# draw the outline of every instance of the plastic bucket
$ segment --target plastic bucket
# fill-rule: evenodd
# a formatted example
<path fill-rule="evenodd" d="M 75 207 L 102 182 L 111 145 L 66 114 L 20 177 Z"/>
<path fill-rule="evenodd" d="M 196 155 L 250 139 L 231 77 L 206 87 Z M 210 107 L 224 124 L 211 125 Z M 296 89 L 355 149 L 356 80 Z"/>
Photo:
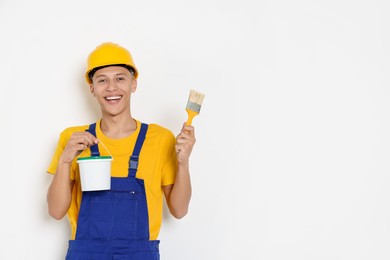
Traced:
<path fill-rule="evenodd" d="M 112 156 L 93 156 L 91 157 L 78 158 L 77 162 L 79 165 L 80 172 L 81 186 L 82 191 L 111 190 L 111 166 Z"/>

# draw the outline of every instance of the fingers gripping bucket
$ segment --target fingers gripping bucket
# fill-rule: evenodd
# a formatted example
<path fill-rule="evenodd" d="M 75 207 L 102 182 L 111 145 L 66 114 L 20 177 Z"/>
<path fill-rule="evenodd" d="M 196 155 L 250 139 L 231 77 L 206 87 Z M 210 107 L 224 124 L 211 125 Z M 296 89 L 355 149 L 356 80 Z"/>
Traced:
<path fill-rule="evenodd" d="M 86 191 L 111 190 L 111 163 L 114 157 L 110 156 L 94 156 L 79 158 L 77 159 L 77 163 L 79 164 L 81 184 L 82 191 Z"/>

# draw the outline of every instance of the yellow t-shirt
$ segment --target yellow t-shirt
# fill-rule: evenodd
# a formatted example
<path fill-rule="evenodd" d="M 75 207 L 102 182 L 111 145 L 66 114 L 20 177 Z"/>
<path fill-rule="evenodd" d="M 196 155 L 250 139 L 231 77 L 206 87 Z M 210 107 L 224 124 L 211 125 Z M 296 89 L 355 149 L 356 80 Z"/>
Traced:
<path fill-rule="evenodd" d="M 171 131 L 163 127 L 156 124 L 150 124 L 141 150 L 136 178 L 143 179 L 145 186 L 149 218 L 149 228 L 150 240 L 157 239 L 160 229 L 162 221 L 163 195 L 162 186 L 170 185 L 174 183 L 177 166 L 177 160 L 175 150 L 175 138 Z M 96 136 L 107 148 L 113 157 L 111 172 L 112 177 L 128 177 L 128 161 L 133 151 L 140 128 L 141 123 L 137 120 L 137 128 L 135 132 L 127 137 L 119 139 L 111 139 L 104 135 L 100 127 L 100 119 L 96 124 Z M 71 239 L 75 239 L 79 211 L 82 197 L 79 168 L 75 158 L 72 163 L 70 177 L 75 183 L 72 192 L 72 199 L 68 214 L 72 232 Z M 74 132 L 83 132 L 88 129 L 89 125 L 71 127 L 66 129 L 61 133 L 58 145 L 50 165 L 48 169 L 48 173 L 55 174 L 57 169 L 58 161 L 69 139 Z M 101 156 L 109 155 L 106 149 L 99 143 L 99 151 Z M 90 156 L 90 148 L 80 153 L 79 157 L 86 157 Z"/>

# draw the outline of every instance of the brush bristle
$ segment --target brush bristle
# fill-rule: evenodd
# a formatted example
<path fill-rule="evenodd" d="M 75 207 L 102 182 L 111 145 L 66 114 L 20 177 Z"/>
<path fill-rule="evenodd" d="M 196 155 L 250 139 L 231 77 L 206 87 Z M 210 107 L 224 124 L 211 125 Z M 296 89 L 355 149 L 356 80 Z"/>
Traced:
<path fill-rule="evenodd" d="M 190 92 L 187 105 L 187 109 L 189 109 L 199 113 L 202 103 L 204 99 L 205 95 L 201 93 L 194 90 L 190 90 Z"/>
<path fill-rule="evenodd" d="M 201 93 L 194 90 L 190 90 L 189 101 L 193 103 L 200 104 L 198 105 L 202 105 L 202 103 L 204 99 L 205 95 Z"/>

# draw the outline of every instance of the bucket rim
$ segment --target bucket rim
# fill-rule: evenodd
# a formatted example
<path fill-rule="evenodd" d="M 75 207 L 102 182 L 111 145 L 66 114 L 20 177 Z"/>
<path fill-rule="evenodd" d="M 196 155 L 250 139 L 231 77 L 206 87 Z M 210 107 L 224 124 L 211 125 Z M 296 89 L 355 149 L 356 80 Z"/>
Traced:
<path fill-rule="evenodd" d="M 107 159 L 112 160 L 112 156 L 89 156 L 91 157 L 86 157 L 78 158 L 77 161 L 81 161 L 96 160 L 103 159 L 103 160 Z"/>

